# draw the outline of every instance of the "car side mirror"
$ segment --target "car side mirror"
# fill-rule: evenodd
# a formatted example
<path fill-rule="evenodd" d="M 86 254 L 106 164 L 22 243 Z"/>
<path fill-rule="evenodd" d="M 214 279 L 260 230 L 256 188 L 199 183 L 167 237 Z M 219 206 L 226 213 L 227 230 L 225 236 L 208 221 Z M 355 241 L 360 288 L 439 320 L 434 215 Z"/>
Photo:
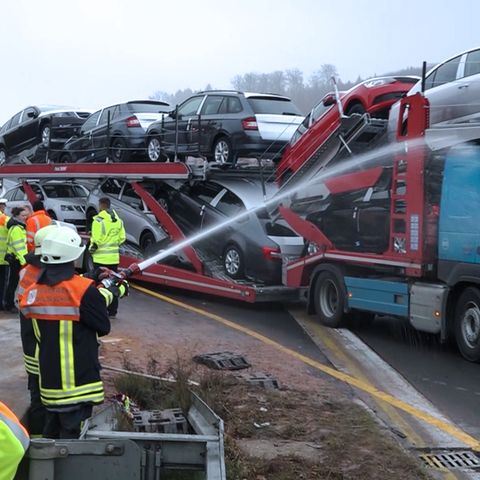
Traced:
<path fill-rule="evenodd" d="M 334 95 L 333 94 L 329 94 L 324 98 L 322 104 L 326 107 L 333 105 L 336 103 L 336 99 Z"/>
<path fill-rule="evenodd" d="M 169 117 L 173 119 L 175 119 L 177 115 L 176 114 L 176 110 L 172 110 L 174 111 L 170 111 L 168 114 Z"/>
<path fill-rule="evenodd" d="M 27 117 L 30 118 L 35 118 L 39 115 L 36 114 L 38 113 L 34 111 L 30 111 L 28 112 L 27 113 Z"/>

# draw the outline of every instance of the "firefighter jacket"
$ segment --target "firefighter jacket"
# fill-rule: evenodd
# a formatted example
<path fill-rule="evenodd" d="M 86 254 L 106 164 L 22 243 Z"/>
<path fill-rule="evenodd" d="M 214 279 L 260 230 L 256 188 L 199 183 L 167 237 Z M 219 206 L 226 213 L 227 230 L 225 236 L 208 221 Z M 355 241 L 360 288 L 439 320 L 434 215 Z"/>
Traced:
<path fill-rule="evenodd" d="M 0 265 L 6 265 L 9 263 L 5 260 L 5 256 L 7 248 L 7 238 L 8 232 L 7 223 L 10 218 L 6 215 L 0 212 Z"/>
<path fill-rule="evenodd" d="M 47 409 L 60 411 L 67 408 L 69 409 L 83 403 L 98 404 L 103 403 L 104 395 L 103 385 L 100 376 L 97 335 L 101 336 L 109 333 L 110 325 L 105 300 L 92 281 L 74 274 L 73 261 L 71 264 L 47 266 L 36 282 L 25 290 L 20 302 L 21 312 L 27 319 L 31 319 L 39 346 L 38 356 L 39 366 L 40 392 L 42 403 Z"/>
<path fill-rule="evenodd" d="M 29 435 L 16 416 L 4 403 L 0 402 L 0 480 L 13 480 L 20 462 L 29 446 Z"/>
<path fill-rule="evenodd" d="M 23 267 L 26 263 L 25 256 L 28 252 L 27 253 L 26 240 L 26 235 L 25 224 L 13 218 L 11 218 L 7 223 L 8 232 L 7 237 L 7 247 L 6 254 L 14 257 Z"/>
<path fill-rule="evenodd" d="M 35 334 L 32 321 L 28 319 L 20 312 L 20 329 L 23 352 L 25 369 L 29 375 L 38 375 L 38 343 Z M 20 270 L 18 286 L 15 297 L 15 301 L 18 307 L 25 290 L 31 285 L 36 282 L 42 270 L 42 266 L 40 260 L 40 256 L 30 253 L 26 255 L 27 265 Z"/>
<path fill-rule="evenodd" d="M 38 230 L 51 224 L 52 220 L 50 216 L 43 210 L 39 210 L 34 212 L 30 215 L 26 221 L 27 244 L 27 248 L 29 252 L 33 251 L 35 248 L 34 239 L 35 235 Z"/>
<path fill-rule="evenodd" d="M 118 265 L 120 260 L 119 255 L 119 246 L 125 242 L 126 236 L 123 222 L 114 210 L 103 210 L 93 218 L 92 224 L 90 244 L 90 250 L 94 263 L 105 265 Z"/>

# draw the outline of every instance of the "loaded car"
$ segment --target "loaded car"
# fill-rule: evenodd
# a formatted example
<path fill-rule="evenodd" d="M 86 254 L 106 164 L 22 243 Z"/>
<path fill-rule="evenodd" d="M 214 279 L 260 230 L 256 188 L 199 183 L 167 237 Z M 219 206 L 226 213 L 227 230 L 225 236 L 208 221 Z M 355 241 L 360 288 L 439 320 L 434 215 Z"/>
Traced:
<path fill-rule="evenodd" d="M 480 96 L 480 48 L 476 48 L 458 54 L 437 65 L 426 74 L 425 81 L 425 95 L 430 102 L 429 117 L 430 125 L 439 125 L 451 123 L 461 123 L 480 122 L 480 104 L 478 100 Z M 396 132 L 399 112 L 399 102 L 392 107 L 389 122 L 389 138 L 393 140 Z M 408 95 L 413 95 L 421 91 L 422 82 L 418 81 L 408 93 Z"/>
<path fill-rule="evenodd" d="M 13 161 L 16 156 L 33 147 L 40 145 L 47 149 L 51 143 L 52 148 L 58 148 L 72 135 L 75 128 L 82 124 L 90 114 L 91 111 L 62 106 L 43 105 L 28 107 L 12 116 L 0 129 L 0 165 Z M 52 132 L 52 121 L 57 125 Z"/>
<path fill-rule="evenodd" d="M 277 179 L 281 184 L 293 173 L 300 169 L 305 162 L 324 144 L 340 124 L 341 120 L 338 106 L 336 104 L 336 98 L 333 93 L 329 93 L 313 108 L 295 132 L 284 152 L 276 172 Z M 340 99 L 344 114 L 348 116 L 367 113 L 373 117 L 387 119 L 392 105 L 409 91 L 417 82 L 420 78 L 413 76 L 392 76 L 374 78 L 364 81 L 345 92 L 340 92 Z"/>
<path fill-rule="evenodd" d="M 84 186 L 74 182 L 60 181 L 53 180 L 45 182 L 29 182 L 30 187 L 36 193 L 38 198 L 44 202 L 45 209 L 52 219 L 58 220 L 72 224 L 79 229 L 85 229 L 85 209 L 88 191 Z M 29 205 L 29 201 L 22 185 L 20 184 L 5 192 L 5 197 L 8 201 L 6 211 L 9 215 L 12 208 L 22 206 Z"/>
<path fill-rule="evenodd" d="M 60 162 L 75 162 L 104 161 L 108 155 L 110 160 L 117 162 L 129 161 L 133 156 L 140 155 L 144 158 L 145 152 L 145 132 L 152 123 L 158 120 L 167 112 L 172 109 L 167 102 L 148 100 L 136 100 L 109 106 L 95 112 L 89 116 L 76 135 L 69 139 L 65 144 L 60 156 Z"/>
<path fill-rule="evenodd" d="M 86 213 L 87 224 L 89 229 L 94 216 L 98 213 L 98 203 L 100 198 L 107 197 L 110 199 L 112 208 L 116 211 L 124 223 L 127 241 L 140 246 L 142 250 L 146 250 L 149 246 L 161 241 L 168 237 L 168 236 L 143 201 L 136 193 L 131 185 L 127 182 L 116 179 L 106 179 L 90 191 L 87 202 Z"/>
<path fill-rule="evenodd" d="M 272 222 L 265 207 L 231 224 L 200 241 L 193 244 L 194 247 L 198 246 L 210 256 L 221 261 L 224 273 L 234 279 L 248 279 L 267 284 L 280 284 L 282 279 L 281 275 L 282 257 L 295 258 L 301 254 L 303 247 L 303 240 L 292 231 L 282 219 Z M 169 189 L 166 197 L 162 190 L 162 202 L 167 203 L 168 212 L 187 236 L 203 231 L 252 208 L 257 207 L 264 202 L 263 188 L 259 180 L 241 179 L 200 182 L 193 185 L 184 184 L 180 189 Z M 275 185 L 268 182 L 265 186 L 267 196 L 271 197 L 276 191 Z"/>
<path fill-rule="evenodd" d="M 233 91 L 207 91 L 197 93 L 178 106 L 176 110 L 150 126 L 147 132 L 147 153 L 149 161 L 164 161 L 176 155 L 181 158 L 190 155 L 204 155 L 208 160 L 220 163 L 233 163 L 238 156 L 247 157 L 278 158 L 281 152 L 298 126 L 303 121 L 303 115 L 288 97 L 270 94 L 248 93 Z"/>

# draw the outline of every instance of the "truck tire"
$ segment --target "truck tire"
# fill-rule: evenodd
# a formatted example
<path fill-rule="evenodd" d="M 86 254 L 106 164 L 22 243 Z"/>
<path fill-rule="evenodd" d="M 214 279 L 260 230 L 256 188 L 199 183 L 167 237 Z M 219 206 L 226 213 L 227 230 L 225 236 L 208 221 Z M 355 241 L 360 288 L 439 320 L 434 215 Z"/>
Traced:
<path fill-rule="evenodd" d="M 463 357 L 472 362 L 480 362 L 480 289 L 473 287 L 468 287 L 463 291 L 458 300 L 455 312 L 455 322 L 454 327 L 456 343 Z"/>
<path fill-rule="evenodd" d="M 315 309 L 320 322 L 324 325 L 334 328 L 341 326 L 344 316 L 344 312 L 346 304 L 346 300 L 345 289 L 335 274 L 329 271 L 323 271 L 318 276 L 315 284 L 314 299 Z"/>

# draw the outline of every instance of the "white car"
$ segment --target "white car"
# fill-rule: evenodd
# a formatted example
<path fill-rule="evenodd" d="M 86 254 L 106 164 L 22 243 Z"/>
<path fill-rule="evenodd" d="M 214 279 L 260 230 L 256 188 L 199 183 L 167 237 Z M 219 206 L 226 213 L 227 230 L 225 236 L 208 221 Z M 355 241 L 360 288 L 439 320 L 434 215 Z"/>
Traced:
<path fill-rule="evenodd" d="M 65 181 L 48 181 L 46 182 L 29 182 L 29 184 L 37 195 L 39 199 L 43 201 L 45 209 L 51 218 L 75 225 L 80 231 L 85 229 L 85 222 L 86 202 L 89 192 L 84 186 L 77 183 Z M 10 216 L 12 208 L 31 205 L 21 183 L 5 192 L 5 197 L 8 201 L 6 209 L 6 213 Z"/>

